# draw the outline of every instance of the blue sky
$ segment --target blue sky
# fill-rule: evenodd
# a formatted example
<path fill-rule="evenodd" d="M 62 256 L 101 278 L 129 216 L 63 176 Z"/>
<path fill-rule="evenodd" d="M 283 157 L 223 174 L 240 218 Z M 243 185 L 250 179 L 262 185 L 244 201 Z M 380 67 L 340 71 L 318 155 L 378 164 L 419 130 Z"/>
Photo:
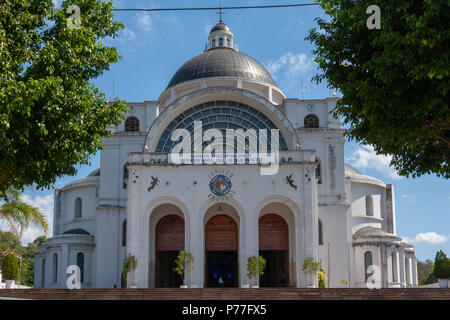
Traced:
<path fill-rule="evenodd" d="M 203 51 L 209 31 L 218 20 L 218 16 L 215 11 L 165 12 L 158 13 L 116 12 L 116 19 L 122 22 L 126 27 L 116 39 L 105 39 L 105 45 L 115 45 L 123 58 L 101 77 L 93 81 L 109 98 L 113 94 L 113 81 L 115 81 L 115 95 L 130 102 L 149 100 L 156 100 L 166 87 L 171 77 L 184 62 Z M 309 80 L 317 71 L 312 52 L 313 46 L 303 39 L 308 35 L 308 30 L 315 26 L 314 17 L 325 16 L 323 10 L 317 6 L 292 8 L 245 10 L 228 10 L 222 18 L 232 29 L 240 51 L 246 53 L 265 65 L 287 97 L 320 99 L 329 96 L 329 90 L 325 84 L 317 85 Z M 437 250 L 442 249 L 450 255 L 450 181 L 432 176 L 425 176 L 417 179 L 399 177 L 393 169 L 389 167 L 389 157 L 376 155 L 370 147 L 348 142 L 345 147 L 346 155 L 346 162 L 354 166 L 363 173 L 380 179 L 386 183 L 394 183 L 396 199 L 397 234 L 414 242 L 418 258 L 422 260 L 433 259 Z M 206 7 L 218 6 L 218 0 L 148 1 L 126 0 L 113 0 L 116 8 Z M 29 187 L 25 193 L 25 200 L 38 206 L 51 218 L 53 207 L 53 190 L 37 191 Z M 55 187 L 61 187 L 70 181 L 87 175 L 100 165 L 100 158 L 99 154 L 92 156 L 92 166 L 80 166 L 77 177 L 64 177 L 58 180 Z M 275 4 L 279 2 L 273 1 L 223 0 L 223 6 Z M 31 228 L 24 237 L 24 242 L 32 240 L 41 232 Z M 61 0 L 54 0 L 58 5 Z M 301 89 L 303 83 L 303 95 Z"/>

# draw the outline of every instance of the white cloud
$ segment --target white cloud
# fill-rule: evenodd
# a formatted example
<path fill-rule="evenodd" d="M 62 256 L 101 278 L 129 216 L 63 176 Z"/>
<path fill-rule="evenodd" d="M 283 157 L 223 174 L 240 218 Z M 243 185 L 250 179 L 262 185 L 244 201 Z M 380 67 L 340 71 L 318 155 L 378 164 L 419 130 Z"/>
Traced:
<path fill-rule="evenodd" d="M 136 37 L 135 33 L 130 29 L 126 28 L 126 29 L 119 31 L 118 36 L 119 34 L 118 38 L 121 43 L 123 43 L 123 42 L 135 39 Z"/>
<path fill-rule="evenodd" d="M 416 241 L 413 239 L 405 236 L 403 237 L 403 236 L 401 237 L 403 241 L 410 243 L 414 243 Z"/>
<path fill-rule="evenodd" d="M 400 197 L 400 202 L 407 204 L 414 204 L 416 201 L 416 197 L 414 195 L 406 194 L 401 194 Z"/>
<path fill-rule="evenodd" d="M 427 232 L 425 233 L 421 233 L 417 234 L 414 238 L 406 237 L 401 237 L 403 241 L 405 241 L 411 243 L 416 243 L 435 244 L 439 244 L 447 242 L 450 238 L 450 234 L 449 236 L 440 235 L 435 232 Z"/>
<path fill-rule="evenodd" d="M 415 238 L 415 242 L 419 243 L 436 244 L 444 243 L 448 241 L 449 237 L 448 236 L 440 235 L 435 232 L 428 232 L 426 233 L 421 233 L 417 234 Z"/>
<path fill-rule="evenodd" d="M 152 30 L 153 29 L 153 25 L 151 16 L 146 12 L 142 13 L 139 13 L 136 20 L 138 25 L 143 31 L 148 32 Z"/>
<path fill-rule="evenodd" d="M 42 197 L 40 196 L 36 196 L 33 198 L 28 195 L 23 194 L 21 198 L 24 202 L 35 207 L 39 208 L 44 214 L 49 224 L 49 236 L 52 235 L 53 219 L 53 198 L 54 200 L 53 193 Z M 44 233 L 41 229 L 34 226 L 30 226 L 24 233 L 21 239 L 22 243 L 26 244 L 32 241 L 39 236 L 43 235 Z"/>
<path fill-rule="evenodd" d="M 298 75 L 307 74 L 313 70 L 314 64 L 315 63 L 313 59 L 308 57 L 305 53 L 298 53 L 294 54 L 290 52 L 288 52 L 275 61 L 270 61 L 268 64 L 268 71 L 273 74 L 277 73 L 278 71 L 282 71 L 290 78 L 294 78 L 300 76 Z"/>
<path fill-rule="evenodd" d="M 352 155 L 348 160 L 353 161 L 351 165 L 359 169 L 371 169 L 379 172 L 393 179 L 401 179 L 402 177 L 398 175 L 398 174 L 394 168 L 390 166 L 391 156 L 381 155 L 376 153 L 373 146 L 369 145 L 361 145 Z"/>

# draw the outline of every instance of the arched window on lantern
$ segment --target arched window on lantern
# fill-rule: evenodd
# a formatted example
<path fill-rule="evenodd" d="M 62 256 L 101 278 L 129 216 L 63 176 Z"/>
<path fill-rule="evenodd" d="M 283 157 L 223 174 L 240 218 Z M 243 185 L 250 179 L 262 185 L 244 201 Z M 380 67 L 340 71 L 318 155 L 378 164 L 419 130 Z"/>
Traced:
<path fill-rule="evenodd" d="M 138 118 L 134 117 L 135 116 L 131 116 L 127 118 L 125 122 L 125 131 L 128 132 L 135 132 L 139 131 L 139 122 Z"/>
<path fill-rule="evenodd" d="M 307 128 L 319 128 L 319 120 L 317 116 L 316 115 L 310 114 L 304 118 L 304 127 Z"/>
<path fill-rule="evenodd" d="M 225 46 L 224 45 L 224 40 L 221 36 L 221 38 L 219 38 L 219 47 Z"/>

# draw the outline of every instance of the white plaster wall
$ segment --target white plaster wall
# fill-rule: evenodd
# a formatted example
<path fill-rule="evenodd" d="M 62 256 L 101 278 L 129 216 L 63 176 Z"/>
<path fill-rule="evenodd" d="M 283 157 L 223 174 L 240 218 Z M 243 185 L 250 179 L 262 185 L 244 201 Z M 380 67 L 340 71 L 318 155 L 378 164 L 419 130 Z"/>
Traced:
<path fill-rule="evenodd" d="M 80 228 L 85 230 L 91 234 L 94 234 L 95 230 L 96 206 L 97 199 L 96 198 L 96 184 L 80 187 L 69 188 L 63 191 L 62 213 L 63 219 L 63 232 L 72 229 Z M 82 214 L 81 218 L 75 218 L 75 201 L 79 196 L 82 200 Z"/>
<path fill-rule="evenodd" d="M 324 244 L 325 245 L 319 246 L 319 258 L 326 263 L 322 265 L 327 276 L 328 283 L 328 287 L 341 287 L 340 279 L 344 279 L 350 282 L 350 271 L 351 237 L 349 241 L 349 235 L 344 230 L 348 230 L 347 208 L 344 206 L 321 206 L 319 209 L 319 216 L 323 224 Z"/>
<path fill-rule="evenodd" d="M 202 265 L 204 258 L 204 223 L 203 218 L 206 210 L 216 202 L 207 197 L 211 194 L 209 187 L 210 178 L 218 172 L 218 166 L 195 166 L 189 167 L 189 176 L 183 166 L 154 166 L 150 167 L 134 166 L 130 169 L 131 187 L 128 188 L 129 204 L 127 208 L 128 223 L 128 252 L 136 255 L 138 260 L 138 267 L 136 274 L 139 287 L 148 287 L 148 271 L 154 262 L 150 261 L 149 242 L 149 217 L 152 210 L 159 204 L 172 201 L 185 209 L 187 231 L 186 236 L 186 249 L 194 253 L 195 268 L 190 278 L 190 283 L 199 287 L 204 286 L 204 269 Z M 274 176 L 260 176 L 258 166 L 251 169 L 247 167 L 227 167 L 225 171 L 234 174 L 231 178 L 233 199 L 224 201 L 234 207 L 240 218 L 239 242 L 240 284 L 247 283 L 245 266 L 248 257 L 258 254 L 258 242 L 257 238 L 258 214 L 265 204 L 273 202 L 282 203 L 291 209 L 295 217 L 295 230 L 296 244 L 300 244 L 295 255 L 295 262 L 302 264 L 306 256 L 317 257 L 316 247 L 317 239 L 317 211 L 312 203 L 313 187 L 302 168 L 292 165 L 280 168 L 280 172 Z M 284 178 L 292 173 L 298 187 L 296 191 L 284 182 Z M 160 178 L 160 184 L 152 191 L 147 191 L 152 176 Z M 302 285 L 303 279 L 300 268 L 296 268 L 296 279 L 299 279 L 297 286 Z M 176 199 L 171 195 L 176 195 Z"/>
<path fill-rule="evenodd" d="M 121 246 L 121 222 L 125 213 L 125 208 L 119 209 L 115 207 L 100 209 L 97 212 L 97 227 L 95 235 L 96 239 L 96 271 L 96 282 L 95 286 L 98 288 L 112 288 L 115 286 L 120 287 L 121 261 L 119 257 L 122 249 Z"/>
<path fill-rule="evenodd" d="M 381 262 L 380 257 L 381 259 L 380 253 L 381 254 L 379 247 L 370 245 L 363 245 L 361 246 L 354 247 L 355 269 L 354 273 L 355 279 L 355 283 L 351 286 L 360 287 L 367 287 L 365 280 L 365 266 L 364 255 L 366 251 L 372 252 L 372 263 L 380 268 L 379 277 L 376 278 L 380 280 L 375 284 L 381 288 Z"/>
<path fill-rule="evenodd" d="M 384 229 L 385 207 L 385 188 L 374 184 L 364 183 L 359 183 L 351 182 L 351 193 L 350 195 L 352 219 L 352 232 L 353 234 L 360 229 L 366 227 L 370 226 Z M 366 216 L 366 196 L 371 195 L 373 202 L 373 216 Z"/>

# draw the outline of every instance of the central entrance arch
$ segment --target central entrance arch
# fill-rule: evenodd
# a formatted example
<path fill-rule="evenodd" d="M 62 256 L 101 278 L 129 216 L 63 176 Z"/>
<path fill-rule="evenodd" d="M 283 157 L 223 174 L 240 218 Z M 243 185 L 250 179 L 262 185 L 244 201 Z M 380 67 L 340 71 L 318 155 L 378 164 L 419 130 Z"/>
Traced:
<path fill-rule="evenodd" d="M 219 205 L 218 213 L 208 220 L 205 227 L 205 260 L 206 274 L 205 278 L 207 287 L 217 287 L 221 286 L 228 287 L 236 287 L 238 280 L 238 226 L 236 222 L 232 217 L 220 213 L 223 209 Z"/>
<path fill-rule="evenodd" d="M 266 214 L 259 218 L 259 254 L 266 259 L 266 268 L 263 275 L 260 278 L 260 287 L 285 287 L 289 282 L 289 272 L 288 268 L 289 256 L 289 234 L 288 225 L 282 217 L 276 214 Z"/>
<path fill-rule="evenodd" d="M 178 287 L 183 284 L 181 277 L 173 271 L 174 266 L 174 261 L 177 257 L 179 250 L 184 250 L 185 246 L 184 239 L 185 241 L 185 236 L 184 219 L 178 215 L 170 214 L 160 219 L 156 227 L 155 262 L 156 269 L 155 276 L 155 287 Z"/>

